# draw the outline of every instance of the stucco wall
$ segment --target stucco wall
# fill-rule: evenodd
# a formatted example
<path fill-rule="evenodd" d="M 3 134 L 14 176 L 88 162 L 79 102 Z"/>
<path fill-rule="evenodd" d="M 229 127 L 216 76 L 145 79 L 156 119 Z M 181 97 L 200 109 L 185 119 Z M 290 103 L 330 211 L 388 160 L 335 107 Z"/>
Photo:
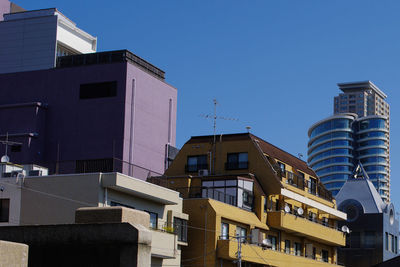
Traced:
<path fill-rule="evenodd" d="M 0 0 L 0 21 L 4 20 L 3 19 L 3 14 L 11 13 L 10 12 L 10 1 L 6 0 Z"/>
<path fill-rule="evenodd" d="M 176 129 L 177 89 L 159 79 L 155 78 L 151 75 L 128 63 L 126 85 L 125 113 L 124 146 L 124 160 L 154 171 L 155 176 L 164 173 L 165 146 L 168 142 L 175 147 Z M 136 177 L 147 177 L 148 170 L 136 168 L 133 174 Z"/>
<path fill-rule="evenodd" d="M 0 266 L 12 266 L 27 267 L 28 265 L 28 246 L 24 244 L 17 243 L 4 241 L 0 241 Z"/>

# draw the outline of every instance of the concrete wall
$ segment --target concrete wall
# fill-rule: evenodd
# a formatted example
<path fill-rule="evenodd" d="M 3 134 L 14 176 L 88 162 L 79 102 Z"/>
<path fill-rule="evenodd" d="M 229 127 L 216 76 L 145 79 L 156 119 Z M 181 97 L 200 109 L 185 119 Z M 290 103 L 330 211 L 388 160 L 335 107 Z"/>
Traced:
<path fill-rule="evenodd" d="M 4 21 L 0 23 L 0 34 L 2 37 L 0 43 L 0 73 L 7 73 L 21 71 L 25 71 L 41 69 L 48 69 L 55 66 L 56 41 L 57 29 L 57 16 L 45 16 L 35 18 Z"/>
<path fill-rule="evenodd" d="M 146 169 L 134 168 L 133 175 L 136 177 L 147 177 L 148 173 L 147 169 L 153 170 L 154 174 L 159 175 L 164 173 L 165 146 L 168 142 L 175 147 L 176 129 L 177 89 L 128 63 L 126 83 L 125 108 L 124 150 L 123 155 L 124 160 L 136 164 Z"/>
<path fill-rule="evenodd" d="M 59 168 L 60 172 L 64 170 L 70 173 L 75 171 L 75 160 L 111 158 L 113 157 L 122 158 L 124 118 L 123 104 L 125 97 L 125 83 L 126 63 L 100 65 L 82 67 L 26 72 L 0 75 L 0 82 L 2 89 L 0 93 L 0 105 L 26 103 L 35 101 L 49 104 L 46 113 L 46 124 L 38 129 L 39 137 L 31 139 L 31 144 L 37 143 L 39 139 L 46 137 L 42 149 L 27 148 L 18 153 L 11 155 L 11 160 L 22 164 L 33 162 L 50 167 L 54 172 L 56 159 L 60 160 Z M 86 99 L 79 99 L 80 84 L 102 82 L 106 81 L 117 81 L 117 96 L 108 98 Z M 32 126 L 21 124 L 17 125 L 18 121 L 23 121 L 26 115 L 22 110 L 13 110 L 13 116 L 16 122 L 1 130 L 0 134 L 32 131 Z M 27 143 L 29 140 L 23 139 L 23 146 L 28 147 Z M 41 155 L 42 160 L 38 160 L 37 155 Z M 30 154 L 27 159 L 25 154 Z M 5 112 L 4 108 L 0 112 Z"/>
<path fill-rule="evenodd" d="M 98 207 L 102 190 L 100 183 L 100 174 L 88 174 L 86 175 L 54 176 L 33 178 L 27 178 L 22 188 L 21 207 L 21 225 L 40 224 L 53 224 L 74 223 L 75 219 L 75 209 L 82 207 Z"/>
<path fill-rule="evenodd" d="M 24 146 L 23 151 L 11 155 L 11 160 L 22 164 L 35 163 L 49 167 L 54 173 L 56 160 L 59 159 L 59 172 L 64 173 L 75 172 L 75 160 L 100 159 L 116 157 L 126 163 L 115 162 L 116 170 L 141 179 L 146 179 L 150 170 L 152 174 L 161 175 L 164 171 L 164 164 L 165 146 L 168 142 L 168 135 L 171 144 L 175 146 L 176 111 L 177 90 L 171 86 L 136 67 L 128 63 L 116 63 L 17 73 L 0 75 L 0 105 L 17 104 L 31 102 L 41 102 L 49 105 L 45 112 L 45 123 L 38 129 L 34 129 L 40 134 L 29 142 L 32 147 L 28 147 L 28 139 L 18 139 Z M 80 84 L 103 82 L 107 81 L 117 81 L 117 96 L 113 97 L 90 99 L 79 99 Z M 18 122 L 23 121 L 27 114 L 21 110 L 12 110 L 15 122 L 1 130 L 0 134 L 32 131 L 31 123 L 23 124 Z M 4 115 L 2 120 L 0 114 L 0 124 L 8 125 Z M 169 117 L 169 102 L 172 98 L 171 115 Z M 132 79 L 135 79 L 135 90 L 132 89 Z M 0 113 L 7 112 L 7 109 L 0 109 Z"/>
<path fill-rule="evenodd" d="M 12 266 L 27 267 L 28 265 L 28 246 L 24 244 L 10 242 L 2 241 L 0 239 L 0 266 Z"/>
<path fill-rule="evenodd" d="M 10 12 L 10 1 L 8 0 L 0 0 L 0 21 L 4 20 L 3 19 L 3 14 L 11 13 Z"/>
<path fill-rule="evenodd" d="M 20 186 L 16 183 L 16 178 L 11 178 L 7 179 L 1 178 L 0 181 L 0 188 L 2 188 L 2 191 L 0 191 L 0 198 L 3 199 L 9 199 L 10 201 L 9 214 L 9 221 L 7 222 L 0 223 L 0 226 L 13 225 L 18 225 L 22 222 L 20 221 L 21 207 L 21 190 Z"/>

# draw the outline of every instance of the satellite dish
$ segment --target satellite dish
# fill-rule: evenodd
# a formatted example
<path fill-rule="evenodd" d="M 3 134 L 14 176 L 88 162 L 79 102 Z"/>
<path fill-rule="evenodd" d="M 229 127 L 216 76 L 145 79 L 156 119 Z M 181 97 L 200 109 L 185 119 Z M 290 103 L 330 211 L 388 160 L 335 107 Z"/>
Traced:
<path fill-rule="evenodd" d="M 286 213 L 290 213 L 290 207 L 287 205 L 285 205 L 284 210 Z"/>
<path fill-rule="evenodd" d="M 270 239 L 264 239 L 262 242 L 262 246 L 268 247 L 272 247 L 272 244 Z"/>
<path fill-rule="evenodd" d="M 342 232 L 349 234 L 350 232 L 349 228 L 345 225 L 344 224 L 341 228 Z"/>
<path fill-rule="evenodd" d="M 304 213 L 304 211 L 301 207 L 297 209 L 297 214 L 299 215 L 303 215 Z"/>
<path fill-rule="evenodd" d="M 1 157 L 1 163 L 8 163 L 10 160 L 10 158 L 6 155 L 5 155 Z"/>

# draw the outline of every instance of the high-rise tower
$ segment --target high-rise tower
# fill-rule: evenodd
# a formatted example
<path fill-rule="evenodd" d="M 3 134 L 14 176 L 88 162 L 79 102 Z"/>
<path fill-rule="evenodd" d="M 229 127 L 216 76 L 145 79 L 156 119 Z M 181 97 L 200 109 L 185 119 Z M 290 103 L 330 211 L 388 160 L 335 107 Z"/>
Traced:
<path fill-rule="evenodd" d="M 336 196 L 345 181 L 350 177 L 355 166 L 359 163 L 363 165 L 371 180 L 384 201 L 390 201 L 390 167 L 389 146 L 390 142 L 389 133 L 389 104 L 385 101 L 386 96 L 379 88 L 369 81 L 364 82 L 344 83 L 337 84 L 343 92 L 334 98 L 334 115 L 318 122 L 311 126 L 308 132 L 309 137 L 308 148 L 308 163 L 321 179 L 325 186 Z"/>

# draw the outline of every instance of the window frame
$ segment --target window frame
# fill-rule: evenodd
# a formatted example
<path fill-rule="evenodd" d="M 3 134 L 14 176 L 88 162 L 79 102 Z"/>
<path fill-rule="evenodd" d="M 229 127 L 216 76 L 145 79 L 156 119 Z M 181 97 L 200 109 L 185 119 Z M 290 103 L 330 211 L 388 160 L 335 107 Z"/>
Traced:
<path fill-rule="evenodd" d="M 8 198 L 1 198 L 0 201 L 0 223 L 8 223 L 10 220 L 10 199 Z"/>
<path fill-rule="evenodd" d="M 181 218 L 175 217 L 173 217 L 173 224 L 174 232 L 178 237 L 178 241 L 183 242 L 187 242 L 187 230 L 188 226 L 187 224 L 187 220 Z"/>
<path fill-rule="evenodd" d="M 149 211 L 147 210 L 143 210 L 148 213 L 150 217 L 150 221 L 148 222 L 150 222 L 149 226 L 152 230 L 153 229 L 157 230 L 158 228 L 158 213 Z M 154 224 L 152 222 L 152 217 L 153 219 L 155 215 L 155 227 Z M 152 216 L 153 214 L 153 218 Z"/>
<path fill-rule="evenodd" d="M 187 156 L 186 167 L 186 172 L 197 172 L 202 169 L 207 169 L 208 171 L 208 162 L 207 164 L 208 159 L 208 155 L 206 154 L 202 154 L 198 155 L 189 155 Z M 196 160 L 196 164 L 189 164 L 189 160 L 195 158 Z M 205 159 L 204 162 L 199 162 L 199 160 L 200 158 Z"/>
<path fill-rule="evenodd" d="M 225 167 L 226 170 L 233 170 L 248 169 L 249 164 L 248 157 L 248 152 L 237 152 L 233 153 L 227 153 L 227 159 Z M 246 161 L 242 161 L 240 158 L 241 155 L 246 155 Z"/>
<path fill-rule="evenodd" d="M 224 222 L 221 222 L 221 234 L 220 239 L 223 240 L 228 240 L 229 238 L 229 224 Z M 225 229 L 224 227 L 225 225 L 226 227 Z M 226 233 L 224 230 L 226 229 Z"/>

